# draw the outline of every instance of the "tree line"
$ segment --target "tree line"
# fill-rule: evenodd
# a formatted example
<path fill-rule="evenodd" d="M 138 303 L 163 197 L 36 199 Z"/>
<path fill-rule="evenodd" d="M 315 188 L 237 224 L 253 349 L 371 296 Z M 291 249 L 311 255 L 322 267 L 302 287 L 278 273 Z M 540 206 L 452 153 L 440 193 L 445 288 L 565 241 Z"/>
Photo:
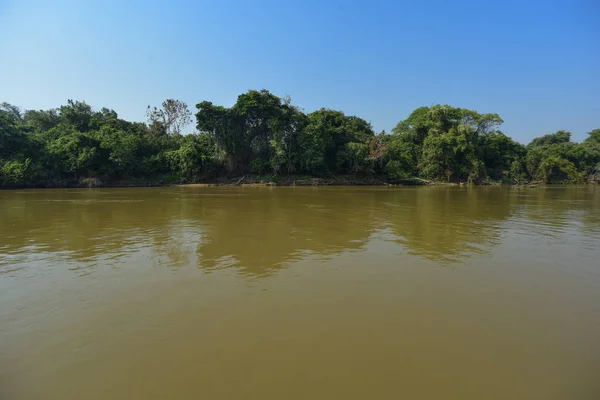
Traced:
<path fill-rule="evenodd" d="M 122 120 L 114 110 L 105 108 L 95 111 L 85 102 L 69 100 L 66 105 L 50 110 L 22 110 L 8 103 L 0 104 L 0 187 L 53 187 L 87 185 L 124 181 L 191 182 L 210 181 L 249 174 L 274 177 L 303 175 L 317 177 L 353 176 L 358 179 L 374 177 L 391 182 L 401 182 L 416 178 L 436 181 L 481 183 L 498 182 L 518 184 L 533 181 L 545 183 L 580 183 L 600 179 L 600 129 L 592 130 L 582 143 L 571 142 L 571 133 L 562 130 L 535 139 L 527 145 L 517 143 L 498 129 L 503 122 L 498 114 L 481 114 L 476 111 L 444 105 L 418 108 L 388 133 L 375 133 L 370 123 L 359 117 L 347 115 L 340 111 L 323 108 L 308 114 L 292 104 L 289 97 L 278 97 L 266 90 L 251 90 L 239 96 L 233 107 L 222 107 L 205 100 L 196 105 L 196 133 L 183 134 L 182 130 L 192 122 L 192 113 L 186 104 L 178 100 L 168 99 L 159 107 L 147 107 L 147 123 Z"/>

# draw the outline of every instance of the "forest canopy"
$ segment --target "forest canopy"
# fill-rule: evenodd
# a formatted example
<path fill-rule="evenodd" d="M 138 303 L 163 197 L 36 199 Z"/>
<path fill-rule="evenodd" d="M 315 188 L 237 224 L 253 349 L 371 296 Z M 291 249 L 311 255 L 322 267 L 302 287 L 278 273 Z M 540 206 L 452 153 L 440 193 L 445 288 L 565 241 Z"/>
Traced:
<path fill-rule="evenodd" d="M 435 181 L 483 183 L 487 182 L 520 183 L 533 181 L 547 183 L 579 183 L 598 179 L 600 175 L 600 129 L 592 130 L 582 143 L 573 143 L 570 132 L 561 130 L 537 138 L 527 145 L 516 142 L 500 130 L 503 121 L 498 114 L 482 114 L 472 110 L 442 105 L 418 108 L 398 123 L 391 133 L 375 133 L 370 123 L 359 117 L 324 108 L 308 113 L 293 105 L 289 97 L 278 97 L 266 90 L 251 90 L 240 95 L 233 106 L 227 108 L 204 100 L 196 105 L 194 133 L 182 134 L 185 127 L 191 125 L 193 112 L 180 100 L 168 99 L 158 107 L 147 107 L 147 123 L 122 120 L 114 110 L 106 108 L 95 110 L 85 102 L 69 100 L 66 105 L 51 110 L 23 110 L 8 103 L 0 103 L 0 187 L 54 187 L 105 184 L 122 181 L 173 182 L 201 182 L 242 175 L 334 177 L 338 176 L 375 177 L 392 183 L 417 178 Z"/>

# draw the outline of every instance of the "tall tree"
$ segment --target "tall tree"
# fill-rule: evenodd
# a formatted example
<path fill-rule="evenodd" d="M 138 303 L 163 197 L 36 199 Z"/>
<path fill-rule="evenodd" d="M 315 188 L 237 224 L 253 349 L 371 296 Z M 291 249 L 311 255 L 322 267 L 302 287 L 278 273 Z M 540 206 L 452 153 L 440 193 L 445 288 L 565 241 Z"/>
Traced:
<path fill-rule="evenodd" d="M 169 135 L 180 135 L 183 128 L 192 122 L 191 116 L 192 114 L 186 103 L 175 99 L 167 99 L 162 103 L 161 108 L 147 106 L 147 115 L 149 124 L 161 124 Z"/>
<path fill-rule="evenodd" d="M 429 178 L 451 180 L 477 180 L 487 176 L 487 172 L 484 157 L 481 151 L 481 143 L 488 136 L 492 134 L 503 121 L 497 114 L 481 114 L 471 110 L 443 105 L 437 105 L 432 107 L 421 107 L 414 111 L 407 119 L 400 122 L 393 130 L 394 134 L 389 147 L 388 163 L 397 176 L 411 174 L 419 174 Z"/>
<path fill-rule="evenodd" d="M 300 165 L 305 172 L 314 174 L 333 173 L 353 173 L 366 171 L 372 169 L 372 162 L 370 158 L 372 142 L 375 137 L 373 129 L 367 121 L 355 116 L 346 116 L 343 112 L 329 109 L 321 109 L 307 115 L 307 124 L 302 131 L 299 139 L 300 153 Z"/>

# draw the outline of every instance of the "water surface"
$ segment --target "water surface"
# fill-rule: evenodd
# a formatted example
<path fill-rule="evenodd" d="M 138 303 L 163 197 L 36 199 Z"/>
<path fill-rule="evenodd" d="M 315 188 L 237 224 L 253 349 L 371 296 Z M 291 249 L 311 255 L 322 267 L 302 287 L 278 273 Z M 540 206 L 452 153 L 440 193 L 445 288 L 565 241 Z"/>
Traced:
<path fill-rule="evenodd" d="M 600 393 L 600 187 L 503 188 L 499 187 L 451 188 L 205 188 L 162 188 L 0 191 L 0 399 L 500 399 L 599 399 Z"/>

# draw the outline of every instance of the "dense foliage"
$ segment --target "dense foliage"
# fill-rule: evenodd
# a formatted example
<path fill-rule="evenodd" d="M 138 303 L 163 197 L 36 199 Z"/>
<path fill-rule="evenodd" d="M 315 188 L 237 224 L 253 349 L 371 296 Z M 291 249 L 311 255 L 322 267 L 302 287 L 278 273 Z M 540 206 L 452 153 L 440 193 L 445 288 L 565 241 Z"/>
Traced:
<path fill-rule="evenodd" d="M 577 183 L 600 178 L 600 129 L 593 130 L 583 143 L 573 143 L 569 132 L 562 131 L 536 138 L 527 146 L 517 143 L 499 130 L 502 120 L 497 114 L 480 114 L 475 111 L 443 105 L 419 108 L 394 128 L 391 134 L 375 134 L 369 122 L 355 116 L 347 116 L 341 111 L 322 109 L 307 114 L 292 104 L 289 98 L 280 98 L 265 90 L 252 90 L 239 96 L 236 103 L 229 108 L 203 101 L 196 105 L 196 133 L 182 135 L 182 129 L 191 122 L 191 113 L 185 103 L 171 99 L 165 101 L 160 108 L 147 107 L 148 123 L 131 122 L 120 119 L 115 111 L 105 108 L 95 111 L 86 102 L 71 101 L 57 109 L 23 111 L 5 102 L 0 105 L 0 187 L 92 185 L 115 182 L 192 182 L 249 174 L 275 176 L 301 175 L 326 176 L 350 175 L 360 177 L 378 176 L 393 183 L 417 177 L 437 181 L 497 182 L 518 183 L 533 181 L 548 183 Z"/>

